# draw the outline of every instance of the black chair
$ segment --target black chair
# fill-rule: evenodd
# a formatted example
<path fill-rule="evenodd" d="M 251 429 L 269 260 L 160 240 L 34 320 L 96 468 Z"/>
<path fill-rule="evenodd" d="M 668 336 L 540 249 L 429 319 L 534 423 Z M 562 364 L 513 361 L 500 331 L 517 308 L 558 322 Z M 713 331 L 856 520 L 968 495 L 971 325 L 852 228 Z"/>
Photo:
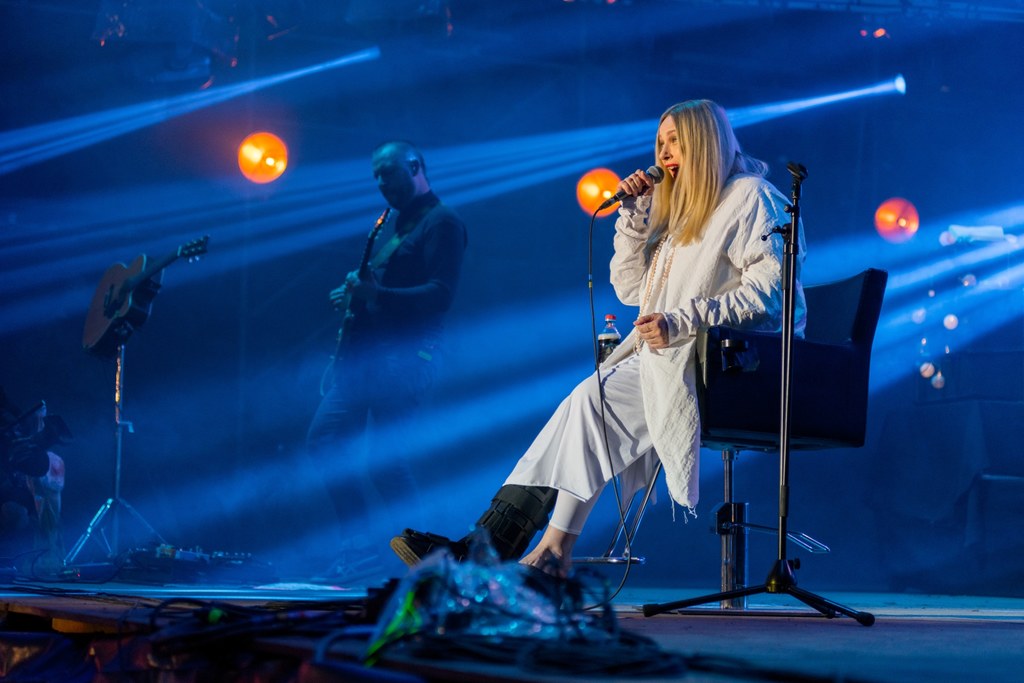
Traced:
<path fill-rule="evenodd" d="M 723 459 L 723 502 L 715 508 L 716 530 L 722 540 L 721 594 L 660 605 L 644 605 L 644 613 L 649 615 L 713 601 L 719 597 L 723 610 L 746 611 L 746 595 L 728 595 L 746 587 L 747 531 L 776 532 L 774 528 L 749 523 L 746 519 L 746 504 L 733 500 L 733 463 L 739 451 L 778 451 L 779 443 L 781 336 L 776 334 L 715 327 L 699 332 L 697 343 L 697 385 L 703 447 L 721 450 Z M 863 447 L 866 429 L 870 356 L 887 280 L 886 271 L 869 269 L 847 279 L 806 288 L 807 319 L 804 337 L 794 339 L 791 382 L 789 440 L 792 451 Z M 813 553 L 828 552 L 828 547 L 804 534 L 787 532 L 788 539 Z M 582 561 L 635 561 L 642 564 L 642 559 L 615 555 L 614 547 L 622 533 L 621 523 L 611 545 L 603 558 L 586 558 Z M 630 526 L 632 540 L 660 469 L 659 465 Z"/>
<path fill-rule="evenodd" d="M 780 564 L 773 569 L 764 585 L 746 588 L 746 536 L 748 529 L 778 531 L 746 522 L 744 504 L 732 500 L 732 461 L 738 451 L 776 451 L 779 447 L 781 340 L 779 335 L 717 327 L 702 331 L 698 338 L 698 394 L 703 446 L 722 450 L 724 463 L 725 501 L 716 509 L 716 528 L 723 541 L 722 591 L 717 594 L 668 603 L 643 605 L 645 616 L 720 601 L 723 608 L 744 612 L 747 595 L 762 592 L 788 592 L 830 618 L 841 612 L 869 626 L 875 617 L 839 605 L 796 587 L 791 571 L 799 566 L 796 560 L 785 560 L 784 539 L 780 538 Z M 851 278 L 806 288 L 807 320 L 804 337 L 793 340 L 788 441 L 792 450 L 815 450 L 862 447 L 865 439 L 871 350 L 884 296 L 887 272 L 870 268 Z M 786 533 L 787 538 L 816 553 L 829 549 L 806 535 Z M 780 521 L 789 513 L 780 509 Z"/>

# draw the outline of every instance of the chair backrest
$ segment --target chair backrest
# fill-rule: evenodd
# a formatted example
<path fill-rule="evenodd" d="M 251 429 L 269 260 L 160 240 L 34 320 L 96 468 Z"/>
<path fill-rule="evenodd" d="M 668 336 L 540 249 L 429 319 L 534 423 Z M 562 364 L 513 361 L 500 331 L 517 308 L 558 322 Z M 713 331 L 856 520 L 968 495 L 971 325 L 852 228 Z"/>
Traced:
<path fill-rule="evenodd" d="M 815 449 L 862 446 L 866 432 L 868 387 L 871 348 L 881 309 L 888 273 L 870 268 L 848 279 L 806 288 L 807 320 L 804 338 L 794 340 L 790 395 L 791 400 L 789 443 L 794 449 Z M 772 450 L 778 447 L 781 386 L 781 335 L 719 327 L 702 331 L 698 336 L 697 392 L 703 444 L 707 447 L 734 450 Z"/>
<path fill-rule="evenodd" d="M 876 269 L 867 269 L 856 275 L 842 280 L 806 287 L 805 292 L 807 307 L 807 320 L 805 334 L 806 340 L 837 344 L 849 343 L 870 349 L 877 326 L 887 280 L 887 272 Z"/>

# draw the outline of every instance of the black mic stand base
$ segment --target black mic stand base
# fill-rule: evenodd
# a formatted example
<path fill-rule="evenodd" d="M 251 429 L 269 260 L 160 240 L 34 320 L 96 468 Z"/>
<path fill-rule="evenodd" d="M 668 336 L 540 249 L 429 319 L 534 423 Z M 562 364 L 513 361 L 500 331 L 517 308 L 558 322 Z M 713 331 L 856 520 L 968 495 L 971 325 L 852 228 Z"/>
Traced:
<path fill-rule="evenodd" d="M 795 560 L 777 560 L 764 584 L 687 599 L 663 603 L 643 604 L 642 609 L 645 618 L 672 611 L 681 614 L 716 614 L 762 616 L 804 616 L 808 613 L 779 612 L 772 610 L 687 610 L 686 608 L 704 604 L 731 600 L 759 594 L 788 594 L 819 612 L 823 617 L 834 618 L 839 615 L 851 617 L 863 626 L 872 626 L 876 618 L 870 613 L 857 611 L 816 594 L 798 587 L 793 572 Z"/>
<path fill-rule="evenodd" d="M 108 559 L 115 559 L 119 552 L 118 537 L 120 532 L 116 527 L 120 525 L 121 520 L 115 517 L 123 510 L 128 513 L 138 526 L 146 532 L 149 539 L 154 540 L 161 544 L 166 545 L 166 541 L 145 519 L 138 511 L 122 498 L 109 498 L 101 505 L 83 533 L 63 560 L 66 567 L 74 564 L 90 540 L 94 540 L 101 544 Z M 108 539 L 104 529 L 107 524 L 112 525 L 112 541 Z"/>

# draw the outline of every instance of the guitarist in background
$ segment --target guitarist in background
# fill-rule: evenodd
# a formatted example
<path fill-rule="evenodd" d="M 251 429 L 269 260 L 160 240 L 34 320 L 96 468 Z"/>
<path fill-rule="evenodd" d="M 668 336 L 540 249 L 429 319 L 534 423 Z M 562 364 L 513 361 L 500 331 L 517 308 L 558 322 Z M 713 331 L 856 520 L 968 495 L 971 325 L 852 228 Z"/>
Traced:
<path fill-rule="evenodd" d="M 407 514 L 422 507 L 410 462 L 417 435 L 412 427 L 417 409 L 434 382 L 442 350 L 443 317 L 453 303 L 467 241 L 464 222 L 432 192 L 422 154 L 408 141 L 391 141 L 378 146 L 372 153 L 372 172 L 382 196 L 397 215 L 373 238 L 367 267 L 350 272 L 342 285 L 330 293 L 331 302 L 351 314 L 343 328 L 329 385 L 313 418 L 307 437 L 308 452 L 321 465 L 326 486 L 340 519 L 348 548 L 356 552 L 381 545 L 378 538 L 388 538 L 390 510 Z M 370 513 L 383 506 L 383 516 Z"/>

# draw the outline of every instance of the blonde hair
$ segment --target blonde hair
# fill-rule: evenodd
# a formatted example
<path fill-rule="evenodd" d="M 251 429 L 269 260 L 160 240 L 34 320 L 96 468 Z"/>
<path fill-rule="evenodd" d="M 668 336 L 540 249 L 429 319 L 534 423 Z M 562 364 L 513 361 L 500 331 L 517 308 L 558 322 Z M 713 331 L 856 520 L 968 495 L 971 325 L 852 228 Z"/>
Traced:
<path fill-rule="evenodd" d="M 709 100 L 691 100 L 674 105 L 664 112 L 659 120 L 659 127 L 670 116 L 674 120 L 680 147 L 681 163 L 675 178 L 666 172 L 663 182 L 655 185 L 650 220 L 652 228 L 647 250 L 648 254 L 667 232 L 676 246 L 689 244 L 701 239 L 706 224 L 717 206 L 723 189 L 729 178 L 739 173 L 749 173 L 762 176 L 767 172 L 767 164 L 743 153 L 723 108 Z M 655 159 L 661 164 L 661 143 L 655 139 Z"/>

